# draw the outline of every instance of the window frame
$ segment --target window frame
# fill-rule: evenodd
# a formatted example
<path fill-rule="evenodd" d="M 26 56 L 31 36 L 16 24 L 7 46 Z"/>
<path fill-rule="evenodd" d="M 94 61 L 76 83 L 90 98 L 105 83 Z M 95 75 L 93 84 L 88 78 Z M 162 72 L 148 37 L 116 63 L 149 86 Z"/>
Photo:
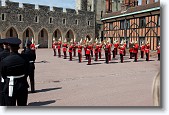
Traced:
<path fill-rule="evenodd" d="M 18 22 L 23 22 L 23 14 L 18 14 Z"/>

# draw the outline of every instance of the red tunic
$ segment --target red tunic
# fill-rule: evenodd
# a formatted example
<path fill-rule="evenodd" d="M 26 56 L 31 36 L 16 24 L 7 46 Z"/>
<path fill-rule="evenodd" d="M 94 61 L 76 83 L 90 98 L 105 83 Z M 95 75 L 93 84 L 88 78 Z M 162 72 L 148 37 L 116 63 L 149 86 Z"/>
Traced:
<path fill-rule="evenodd" d="M 65 44 L 67 43 L 63 44 L 63 52 L 66 52 L 67 50 L 67 44 Z"/>
<path fill-rule="evenodd" d="M 89 55 L 90 55 L 91 46 L 89 46 L 91 45 L 87 46 L 86 54 Z"/>
<path fill-rule="evenodd" d="M 142 50 L 140 51 L 145 51 L 145 45 L 141 45 L 140 49 Z"/>
<path fill-rule="evenodd" d="M 69 47 L 69 52 L 72 53 L 73 46 L 71 44 Z"/>
<path fill-rule="evenodd" d="M 60 49 L 61 48 L 61 44 L 63 43 L 59 42 L 58 43 L 57 48 Z"/>
<path fill-rule="evenodd" d="M 99 45 L 96 45 L 96 47 L 94 51 L 94 53 L 98 53 L 99 47 Z"/>
<path fill-rule="evenodd" d="M 149 44 L 145 46 L 145 53 L 149 53 L 150 49 L 150 45 Z"/>
<path fill-rule="evenodd" d="M 33 50 L 35 50 L 35 44 L 31 44 L 30 48 Z"/>
<path fill-rule="evenodd" d="M 158 46 L 157 49 L 157 54 L 160 54 L 160 46 Z"/>
<path fill-rule="evenodd" d="M 139 44 L 138 46 L 138 44 L 134 44 L 133 54 L 134 53 L 138 53 Z"/>
<path fill-rule="evenodd" d="M 81 53 L 82 51 L 82 46 L 80 44 L 78 47 L 78 53 Z"/>
<path fill-rule="evenodd" d="M 124 45 L 119 48 L 120 49 L 119 53 L 123 55 L 124 55 L 125 46 Z"/>

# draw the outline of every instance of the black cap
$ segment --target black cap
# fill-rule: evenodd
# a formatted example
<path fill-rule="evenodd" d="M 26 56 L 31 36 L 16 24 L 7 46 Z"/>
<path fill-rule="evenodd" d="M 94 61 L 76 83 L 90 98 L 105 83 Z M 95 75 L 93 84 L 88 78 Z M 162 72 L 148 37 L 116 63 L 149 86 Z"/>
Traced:
<path fill-rule="evenodd" d="M 21 44 L 21 40 L 17 38 L 8 38 L 5 40 L 5 44 L 6 43 L 10 45 L 17 45 Z"/>
<path fill-rule="evenodd" d="M 27 45 L 31 45 L 32 43 L 29 39 L 27 42 Z"/>

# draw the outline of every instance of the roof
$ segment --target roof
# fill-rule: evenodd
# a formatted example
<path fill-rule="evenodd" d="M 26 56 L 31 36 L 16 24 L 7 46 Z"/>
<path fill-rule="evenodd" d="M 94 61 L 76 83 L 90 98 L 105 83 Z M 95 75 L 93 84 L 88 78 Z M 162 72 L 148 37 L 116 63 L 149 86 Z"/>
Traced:
<path fill-rule="evenodd" d="M 120 17 L 127 16 L 131 15 L 136 14 L 142 13 L 150 11 L 159 10 L 160 8 L 160 2 L 155 2 L 155 3 L 143 5 L 138 6 L 129 8 L 127 11 L 121 11 L 113 12 L 105 14 L 101 20 L 103 21 L 106 20 Z"/>

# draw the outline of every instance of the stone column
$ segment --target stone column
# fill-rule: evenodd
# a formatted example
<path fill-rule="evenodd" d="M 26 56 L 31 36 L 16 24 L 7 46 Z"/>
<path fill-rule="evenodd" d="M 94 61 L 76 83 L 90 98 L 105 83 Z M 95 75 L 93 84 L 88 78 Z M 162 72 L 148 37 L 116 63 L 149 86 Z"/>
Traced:
<path fill-rule="evenodd" d="M 48 48 L 52 48 L 52 45 L 53 33 L 48 33 Z"/>

